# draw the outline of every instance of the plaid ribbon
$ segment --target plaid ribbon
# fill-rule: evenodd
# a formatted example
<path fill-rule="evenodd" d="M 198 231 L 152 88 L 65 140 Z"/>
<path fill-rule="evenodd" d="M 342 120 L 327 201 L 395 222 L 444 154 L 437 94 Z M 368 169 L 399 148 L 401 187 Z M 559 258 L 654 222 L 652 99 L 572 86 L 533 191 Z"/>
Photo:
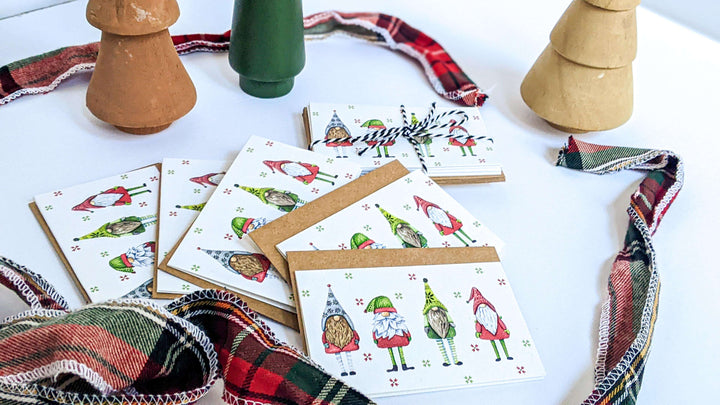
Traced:
<path fill-rule="evenodd" d="M 400 109 L 403 120 L 403 125 L 399 127 L 384 128 L 371 131 L 362 136 L 346 138 L 342 139 L 351 143 L 360 142 L 366 142 L 378 141 L 381 143 L 387 143 L 394 142 L 398 137 L 402 137 L 408 140 L 413 146 L 416 154 L 420 161 L 423 172 L 427 173 L 427 168 L 423 153 L 420 148 L 420 144 L 415 137 L 425 137 L 449 139 L 452 138 L 466 141 L 470 139 L 480 140 L 484 139 L 493 140 L 485 136 L 464 135 L 460 136 L 451 134 L 433 133 L 431 131 L 447 128 L 453 126 L 460 126 L 469 119 L 468 115 L 462 110 L 449 110 L 436 116 L 436 103 L 433 102 L 427 115 L 424 119 L 413 125 L 409 123 L 406 111 L 405 106 L 401 104 Z M 308 149 L 312 150 L 318 143 L 326 144 L 338 141 L 336 139 L 324 139 L 314 141 L 309 145 Z M 357 153 L 362 156 L 371 146 L 367 146 Z M 454 117 L 457 118 L 456 123 L 450 123 L 449 119 Z M 446 122 L 442 123 L 446 118 Z"/>
<path fill-rule="evenodd" d="M 344 33 L 386 46 L 409 56 L 419 62 L 434 89 L 444 98 L 470 106 L 482 106 L 488 96 L 473 83 L 441 45 L 428 36 L 396 17 L 378 13 L 346 13 L 334 11 L 327 11 L 304 17 L 305 36 L 309 38 L 323 38 L 335 33 Z M 85 45 L 67 47 L 14 62 L 0 68 L 0 106 L 24 95 L 48 93 L 53 90 L 64 80 L 80 72 L 94 69 L 100 43 L 93 43 Z M 173 36 L 172 40 L 180 55 L 197 52 L 223 52 L 229 49 L 230 31 L 223 34 L 198 34 Z"/>
<path fill-rule="evenodd" d="M 70 311 L 64 299 L 40 276 L 4 258 L 0 258 L 0 283 L 14 291 L 31 309 L 4 320 L 0 325 L 0 404 L 56 404 L 60 403 L 87 404 L 191 404 L 203 397 L 218 378 L 223 378 L 225 385 L 223 399 L 229 404 L 288 404 L 349 405 L 372 403 L 367 397 L 326 373 L 294 349 L 279 341 L 244 303 L 229 293 L 211 290 L 200 291 L 183 297 L 164 307 L 143 300 L 115 300 Z"/>
<path fill-rule="evenodd" d="M 623 248 L 616 257 L 609 277 L 608 288 L 609 298 L 602 308 L 599 331 L 599 345 L 595 370 L 595 388 L 583 404 L 636 404 L 658 311 L 660 281 L 652 242 L 652 238 L 660 222 L 682 187 L 684 176 L 683 161 L 671 151 L 605 146 L 581 142 L 570 136 L 568 145 L 561 150 L 556 165 L 598 174 L 630 169 L 645 170 L 649 173 L 631 197 L 630 205 L 627 210 L 630 221 Z"/>

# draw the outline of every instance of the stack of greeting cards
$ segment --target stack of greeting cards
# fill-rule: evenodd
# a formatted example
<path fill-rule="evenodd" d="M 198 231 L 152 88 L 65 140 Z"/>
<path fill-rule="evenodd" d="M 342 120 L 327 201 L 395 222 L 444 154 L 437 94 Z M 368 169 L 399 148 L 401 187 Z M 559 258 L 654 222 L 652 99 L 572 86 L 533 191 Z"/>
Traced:
<path fill-rule="evenodd" d="M 497 156 L 495 139 L 488 136 L 486 128 L 477 108 L 406 108 L 404 121 L 401 106 L 342 105 L 338 104 L 311 103 L 304 112 L 308 142 L 315 151 L 328 154 L 339 159 L 348 159 L 361 165 L 364 174 L 396 158 L 410 170 L 422 169 L 419 155 L 424 160 L 428 175 L 441 184 L 454 183 L 504 181 L 504 176 Z M 417 150 L 406 137 L 400 136 L 393 139 L 358 141 L 352 142 L 353 138 L 361 137 L 375 132 L 419 124 L 426 121 L 427 125 L 407 136 L 417 142 Z"/>

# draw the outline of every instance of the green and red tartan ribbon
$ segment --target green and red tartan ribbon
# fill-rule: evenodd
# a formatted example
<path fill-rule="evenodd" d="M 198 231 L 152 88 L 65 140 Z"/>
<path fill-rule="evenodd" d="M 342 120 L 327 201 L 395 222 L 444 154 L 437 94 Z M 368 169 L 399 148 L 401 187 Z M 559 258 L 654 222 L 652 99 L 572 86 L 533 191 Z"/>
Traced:
<path fill-rule="evenodd" d="M 402 52 L 418 61 L 423 68 L 434 89 L 444 98 L 470 106 L 482 106 L 488 96 L 473 83 L 441 45 L 422 32 L 412 27 L 399 18 L 379 13 L 346 13 L 334 11 L 327 11 L 304 17 L 305 33 L 307 37 L 321 37 L 340 32 L 355 36 L 387 46 L 391 49 Z M 93 70 L 99 47 L 99 42 L 85 45 L 67 47 L 14 62 L 0 68 L 0 106 L 24 95 L 48 93 L 56 88 L 62 81 L 79 72 Z M 179 54 L 198 52 L 221 52 L 229 50 L 230 31 L 223 34 L 199 34 L 172 36 L 173 42 Z"/>
<path fill-rule="evenodd" d="M 599 332 L 599 345 L 595 373 L 595 386 L 593 392 L 582 404 L 636 404 L 657 315 L 660 283 L 652 240 L 660 222 L 682 187 L 684 175 L 683 163 L 678 156 L 668 151 L 596 145 L 579 141 L 570 136 L 567 147 L 561 149 L 557 165 L 573 169 L 600 174 L 626 169 L 647 170 L 648 174 L 631 197 L 630 205 L 627 210 L 630 220 L 623 247 L 616 257 L 609 278 L 608 286 L 609 298 L 602 308 Z"/>
<path fill-rule="evenodd" d="M 164 307 L 139 300 L 122 300 L 90 305 L 74 311 L 69 310 L 63 298 L 42 277 L 0 256 L 0 282 L 13 291 L 30 306 L 30 310 L 4 320 L 0 325 L 0 403 L 7 404 L 185 404 L 198 401 L 218 378 L 223 378 L 225 385 L 224 400 L 231 404 L 288 404 L 349 405 L 373 403 L 367 397 L 326 373 L 294 349 L 279 341 L 244 303 L 231 294 L 222 291 L 204 290 L 183 297 Z"/>

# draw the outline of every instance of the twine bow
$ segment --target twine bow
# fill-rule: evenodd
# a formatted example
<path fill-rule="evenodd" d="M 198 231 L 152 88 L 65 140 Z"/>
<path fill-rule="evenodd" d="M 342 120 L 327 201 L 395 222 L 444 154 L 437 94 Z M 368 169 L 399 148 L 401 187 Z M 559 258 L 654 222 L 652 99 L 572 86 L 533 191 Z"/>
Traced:
<path fill-rule="evenodd" d="M 358 142 L 371 142 L 376 141 L 380 145 L 393 142 L 399 137 L 405 138 L 413 147 L 421 165 L 423 172 L 427 173 L 425 158 L 420 148 L 420 143 L 416 138 L 425 137 L 447 139 L 456 139 L 466 142 L 471 139 L 478 140 L 487 139 L 493 143 L 493 139 L 486 136 L 460 135 L 449 133 L 441 133 L 433 131 L 455 126 L 460 126 L 469 120 L 467 113 L 458 109 L 450 110 L 436 115 L 436 103 L 433 102 L 427 115 L 424 119 L 412 125 L 408 120 L 407 113 L 404 105 L 400 106 L 403 121 L 403 125 L 398 127 L 383 128 L 371 131 L 362 136 L 352 137 L 341 139 L 354 144 Z M 310 145 L 311 150 L 318 144 L 326 144 L 339 141 L 337 139 L 324 139 L 313 141 Z M 361 156 L 372 146 L 367 146 L 357 153 Z M 454 122 L 448 118 L 454 118 Z"/>

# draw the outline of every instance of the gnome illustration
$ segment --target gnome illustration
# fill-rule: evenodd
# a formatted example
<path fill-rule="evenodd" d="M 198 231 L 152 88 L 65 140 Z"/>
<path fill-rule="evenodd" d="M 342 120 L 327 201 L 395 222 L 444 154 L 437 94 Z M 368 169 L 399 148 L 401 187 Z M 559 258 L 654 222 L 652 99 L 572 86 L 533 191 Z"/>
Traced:
<path fill-rule="evenodd" d="M 450 125 L 449 131 L 451 135 L 456 136 L 449 139 L 449 145 L 456 146 L 460 147 L 463 157 L 467 155 L 464 148 L 467 147 L 472 157 L 473 156 L 478 156 L 473 153 L 472 148 L 476 143 L 474 139 L 469 139 L 467 138 L 463 141 L 461 137 L 466 137 L 470 134 L 465 128 L 459 125 L 454 125 L 457 123 L 453 118 L 449 121 Z"/>
<path fill-rule="evenodd" d="M 455 325 L 446 308 L 437 298 L 429 286 L 427 278 L 423 278 L 425 293 L 425 304 L 423 310 L 423 314 L 425 321 L 424 330 L 428 338 L 435 340 L 443 357 L 443 366 L 447 367 L 451 365 L 444 342 L 446 342 L 450 349 L 452 360 L 455 365 L 462 365 L 463 363 L 458 360 L 454 340 L 456 334 Z"/>
<path fill-rule="evenodd" d="M 473 301 L 473 309 L 476 319 L 475 325 L 476 331 L 476 337 L 483 340 L 489 340 L 492 345 L 496 357 L 496 361 L 502 361 L 496 345 L 495 341 L 499 340 L 507 360 L 514 360 L 510 357 L 504 340 L 510 337 L 509 331 L 499 315 L 497 313 L 494 306 L 485 298 L 475 286 L 471 290 L 471 295 L 467 302 Z"/>
<path fill-rule="evenodd" d="M 469 246 L 469 243 L 474 243 L 477 241 L 470 238 L 462 229 L 463 223 L 455 217 L 435 204 L 425 200 L 416 195 L 415 194 L 414 199 L 416 203 L 417 210 L 421 209 L 425 214 L 434 224 L 442 236 L 453 235 L 461 241 L 465 246 Z M 466 242 L 458 233 L 464 236 L 467 240 Z"/>
<path fill-rule="evenodd" d="M 266 277 L 269 269 L 274 269 L 269 261 L 264 255 L 257 253 L 253 253 L 245 251 L 231 251 L 211 250 L 198 248 L 218 261 L 225 268 L 250 280 L 262 283 Z"/>
<path fill-rule="evenodd" d="M 339 176 L 321 172 L 319 166 L 313 164 L 300 162 L 295 162 L 287 160 L 277 161 L 266 160 L 262 162 L 270 168 L 273 173 L 276 171 L 294 178 L 306 185 L 315 180 L 327 182 L 332 185 L 336 184 L 331 180 L 326 179 L 320 176 L 324 176 L 335 179 Z"/>
<path fill-rule="evenodd" d="M 413 139 L 420 145 L 421 145 L 420 150 L 424 157 L 435 157 L 435 155 L 432 155 L 429 148 L 430 144 L 434 141 L 427 131 L 423 131 L 423 133 L 419 135 L 413 135 Z M 415 115 L 415 113 L 411 113 L 411 125 L 416 125 L 420 122 Z M 425 149 L 424 152 L 422 146 L 424 145 Z"/>
<path fill-rule="evenodd" d="M 157 222 L 157 215 L 146 215 L 148 216 L 139 217 L 135 216 L 123 217 L 117 220 L 104 224 L 96 230 L 78 238 L 72 239 L 75 241 L 105 237 L 116 238 L 129 235 L 136 235 L 144 233 L 147 227 Z"/>
<path fill-rule="evenodd" d="M 328 293 L 325 310 L 322 315 L 321 325 L 322 331 L 322 340 L 324 347 L 326 353 L 335 355 L 337 361 L 342 371 L 340 376 L 356 375 L 353 365 L 351 352 L 359 349 L 359 336 L 354 327 L 353 322 L 335 297 L 330 284 L 328 284 Z M 345 361 L 343 361 L 343 353 L 345 356 Z"/>
<path fill-rule="evenodd" d="M 98 209 L 113 206 L 120 206 L 129 205 L 133 202 L 131 197 L 139 194 L 152 192 L 149 190 L 144 190 L 132 193 L 129 192 L 144 188 L 147 185 L 145 183 L 141 186 L 127 189 L 121 186 L 117 186 L 89 197 L 81 203 L 72 208 L 73 211 L 87 211 L 92 213 L 94 209 Z"/>
<path fill-rule="evenodd" d="M 387 247 L 384 245 L 376 242 L 369 238 L 365 235 L 361 233 L 357 233 L 352 236 L 350 244 L 351 244 L 351 249 L 384 249 Z"/>
<path fill-rule="evenodd" d="M 373 157 L 378 158 L 382 157 L 380 148 L 382 145 L 384 153 L 384 157 L 389 158 L 395 157 L 389 155 L 388 147 L 394 145 L 395 141 L 394 140 L 386 141 L 382 141 L 375 140 L 366 142 L 369 147 L 375 147 L 378 155 Z M 372 119 L 365 122 L 360 126 L 366 128 L 368 133 L 381 129 L 386 129 L 385 125 L 383 124 L 381 120 L 376 119 Z"/>
<path fill-rule="evenodd" d="M 153 266 L 155 259 L 155 251 L 156 245 L 154 241 L 149 241 L 135 247 L 131 247 L 127 252 L 110 260 L 109 265 L 115 270 L 127 273 L 135 273 L 134 268 L 139 267 Z"/>
<path fill-rule="evenodd" d="M 398 314 L 389 298 L 385 296 L 377 296 L 370 301 L 364 312 L 373 312 L 374 316 L 372 326 L 372 337 L 378 348 L 387 348 L 390 356 L 393 367 L 386 372 L 393 372 L 398 371 L 398 368 L 392 348 L 397 348 L 403 370 L 411 370 L 415 368 L 407 366 L 402 348 L 410 344 L 411 336 L 404 317 Z"/>
<path fill-rule="evenodd" d="M 206 188 L 209 186 L 217 186 L 224 176 L 225 172 L 219 173 L 210 173 L 203 176 L 195 177 L 189 179 L 190 181 L 201 185 Z"/>
<path fill-rule="evenodd" d="M 257 188 L 242 186 L 235 184 L 235 186 L 244 190 L 258 197 L 263 203 L 276 208 L 281 211 L 290 212 L 306 203 L 306 201 L 300 199 L 298 195 L 289 191 L 278 190 L 272 187 L 264 188 Z"/>
<path fill-rule="evenodd" d="M 231 226 L 238 238 L 242 239 L 244 235 L 265 225 L 269 222 L 266 218 L 255 218 L 235 217 L 231 222 Z"/>
<path fill-rule="evenodd" d="M 128 293 L 122 296 L 121 298 L 126 299 L 148 299 L 152 298 L 152 294 L 151 287 L 153 279 L 151 278 Z"/>
<path fill-rule="evenodd" d="M 205 207 L 206 203 L 207 202 L 204 202 L 199 204 L 185 205 L 176 205 L 176 208 L 189 210 L 200 211 Z"/>
<path fill-rule="evenodd" d="M 332 142 L 326 143 L 327 147 L 333 147 L 336 152 L 336 158 L 348 158 L 348 157 L 343 148 L 347 146 L 352 146 L 352 142 L 349 141 L 350 135 L 350 130 L 344 124 L 337 115 L 336 110 L 333 110 L 333 116 L 330 121 L 325 130 L 325 139 Z"/>
<path fill-rule="evenodd" d="M 392 231 L 398 238 L 401 242 L 404 248 L 423 248 L 427 247 L 427 239 L 407 222 L 394 216 L 386 211 L 377 204 L 374 205 L 379 209 L 389 223 Z"/>

